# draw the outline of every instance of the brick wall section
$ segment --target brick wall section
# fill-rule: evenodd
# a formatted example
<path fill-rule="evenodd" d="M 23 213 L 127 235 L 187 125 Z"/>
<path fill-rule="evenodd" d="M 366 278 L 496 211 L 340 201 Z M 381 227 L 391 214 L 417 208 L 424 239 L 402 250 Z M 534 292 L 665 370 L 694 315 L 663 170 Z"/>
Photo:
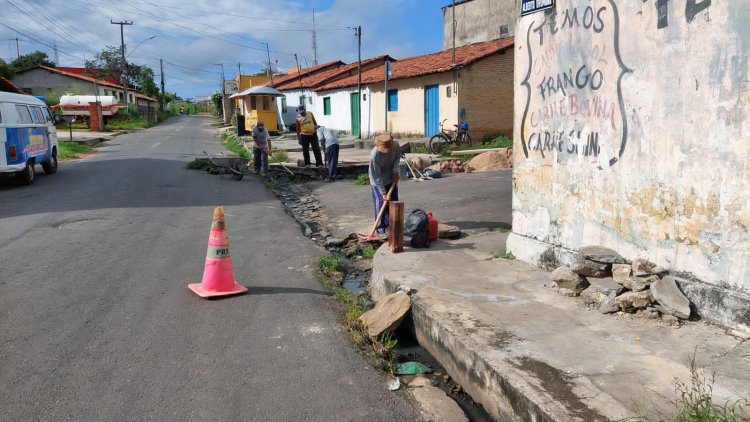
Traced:
<path fill-rule="evenodd" d="M 504 54 L 496 54 L 479 61 L 460 71 L 458 79 L 459 110 L 464 109 L 472 138 L 476 142 L 481 141 L 484 136 L 505 135 L 512 137 L 513 128 L 514 96 L 514 57 L 512 49 L 507 49 Z"/>
<path fill-rule="evenodd" d="M 103 127 L 103 121 L 100 110 L 100 103 L 92 102 L 89 103 L 90 123 L 90 130 L 93 132 L 102 132 L 104 128 Z"/>

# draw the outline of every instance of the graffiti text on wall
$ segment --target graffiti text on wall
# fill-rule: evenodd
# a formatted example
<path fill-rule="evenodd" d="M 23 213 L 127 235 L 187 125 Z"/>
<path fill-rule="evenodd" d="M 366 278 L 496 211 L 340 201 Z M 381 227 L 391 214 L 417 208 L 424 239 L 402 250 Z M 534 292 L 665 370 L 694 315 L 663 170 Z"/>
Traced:
<path fill-rule="evenodd" d="M 704 0 L 700 1 L 696 0 L 686 0 L 685 16 L 688 23 L 692 22 L 699 13 L 711 6 L 712 0 Z M 670 0 L 656 0 L 657 18 L 658 16 L 657 27 L 659 29 L 669 27 L 669 22 L 668 17 Z"/>
<path fill-rule="evenodd" d="M 526 88 L 527 96 L 521 124 L 521 140 L 525 157 L 539 156 L 542 160 L 553 154 L 559 161 L 577 157 L 589 157 L 585 160 L 601 166 L 612 165 L 622 156 L 627 138 L 627 126 L 620 86 L 621 78 L 629 71 L 622 62 L 619 52 L 619 16 L 614 0 L 595 0 L 585 6 L 567 6 L 559 1 L 557 10 L 548 12 L 542 21 L 536 20 L 529 23 L 527 34 L 528 69 L 521 86 Z"/>

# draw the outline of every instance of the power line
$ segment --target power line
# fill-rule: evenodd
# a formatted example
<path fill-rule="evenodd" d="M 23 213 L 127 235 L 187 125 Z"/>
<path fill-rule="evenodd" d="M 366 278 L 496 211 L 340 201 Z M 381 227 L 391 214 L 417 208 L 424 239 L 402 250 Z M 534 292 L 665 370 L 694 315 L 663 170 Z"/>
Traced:
<path fill-rule="evenodd" d="M 5 23 L 0 22 L 0 26 L 2 26 L 10 30 L 26 37 L 30 40 L 47 47 L 53 49 L 54 47 L 22 31 L 18 30 L 11 26 Z M 83 59 L 58 48 L 58 51 L 65 55 L 75 59 L 80 62 L 85 62 L 85 59 Z"/>

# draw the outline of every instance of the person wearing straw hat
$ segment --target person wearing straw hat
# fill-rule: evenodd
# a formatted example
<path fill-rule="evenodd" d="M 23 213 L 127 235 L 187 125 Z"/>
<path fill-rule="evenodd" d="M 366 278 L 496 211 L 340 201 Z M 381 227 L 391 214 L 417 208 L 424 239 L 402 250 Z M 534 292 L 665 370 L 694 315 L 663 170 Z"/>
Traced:
<path fill-rule="evenodd" d="M 254 172 L 263 176 L 268 174 L 269 167 L 268 158 L 271 151 L 271 143 L 269 131 L 265 127 L 263 121 L 258 121 L 256 125 L 252 127 L 252 137 L 254 142 L 253 149 Z"/>
<path fill-rule="evenodd" d="M 375 146 L 371 151 L 369 163 L 369 177 L 371 186 L 375 220 L 384 203 L 386 204 L 392 200 L 398 201 L 398 190 L 397 183 L 400 178 L 400 151 L 398 143 L 396 143 L 390 133 L 386 132 L 376 137 L 375 142 Z M 375 231 L 381 234 L 386 233 L 389 223 L 388 207 L 387 206 Z M 396 184 L 389 197 L 388 192 L 392 184 Z"/>

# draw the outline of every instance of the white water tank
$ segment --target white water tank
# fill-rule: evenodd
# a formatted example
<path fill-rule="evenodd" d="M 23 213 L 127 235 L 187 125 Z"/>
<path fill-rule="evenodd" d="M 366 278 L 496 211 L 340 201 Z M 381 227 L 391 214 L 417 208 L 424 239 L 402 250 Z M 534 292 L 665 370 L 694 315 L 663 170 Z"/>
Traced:
<path fill-rule="evenodd" d="M 93 95 L 62 95 L 59 103 L 62 108 L 65 108 L 67 106 L 88 106 L 89 103 L 99 101 L 103 107 L 108 107 L 119 103 L 115 96 L 99 96 L 97 97 Z"/>

